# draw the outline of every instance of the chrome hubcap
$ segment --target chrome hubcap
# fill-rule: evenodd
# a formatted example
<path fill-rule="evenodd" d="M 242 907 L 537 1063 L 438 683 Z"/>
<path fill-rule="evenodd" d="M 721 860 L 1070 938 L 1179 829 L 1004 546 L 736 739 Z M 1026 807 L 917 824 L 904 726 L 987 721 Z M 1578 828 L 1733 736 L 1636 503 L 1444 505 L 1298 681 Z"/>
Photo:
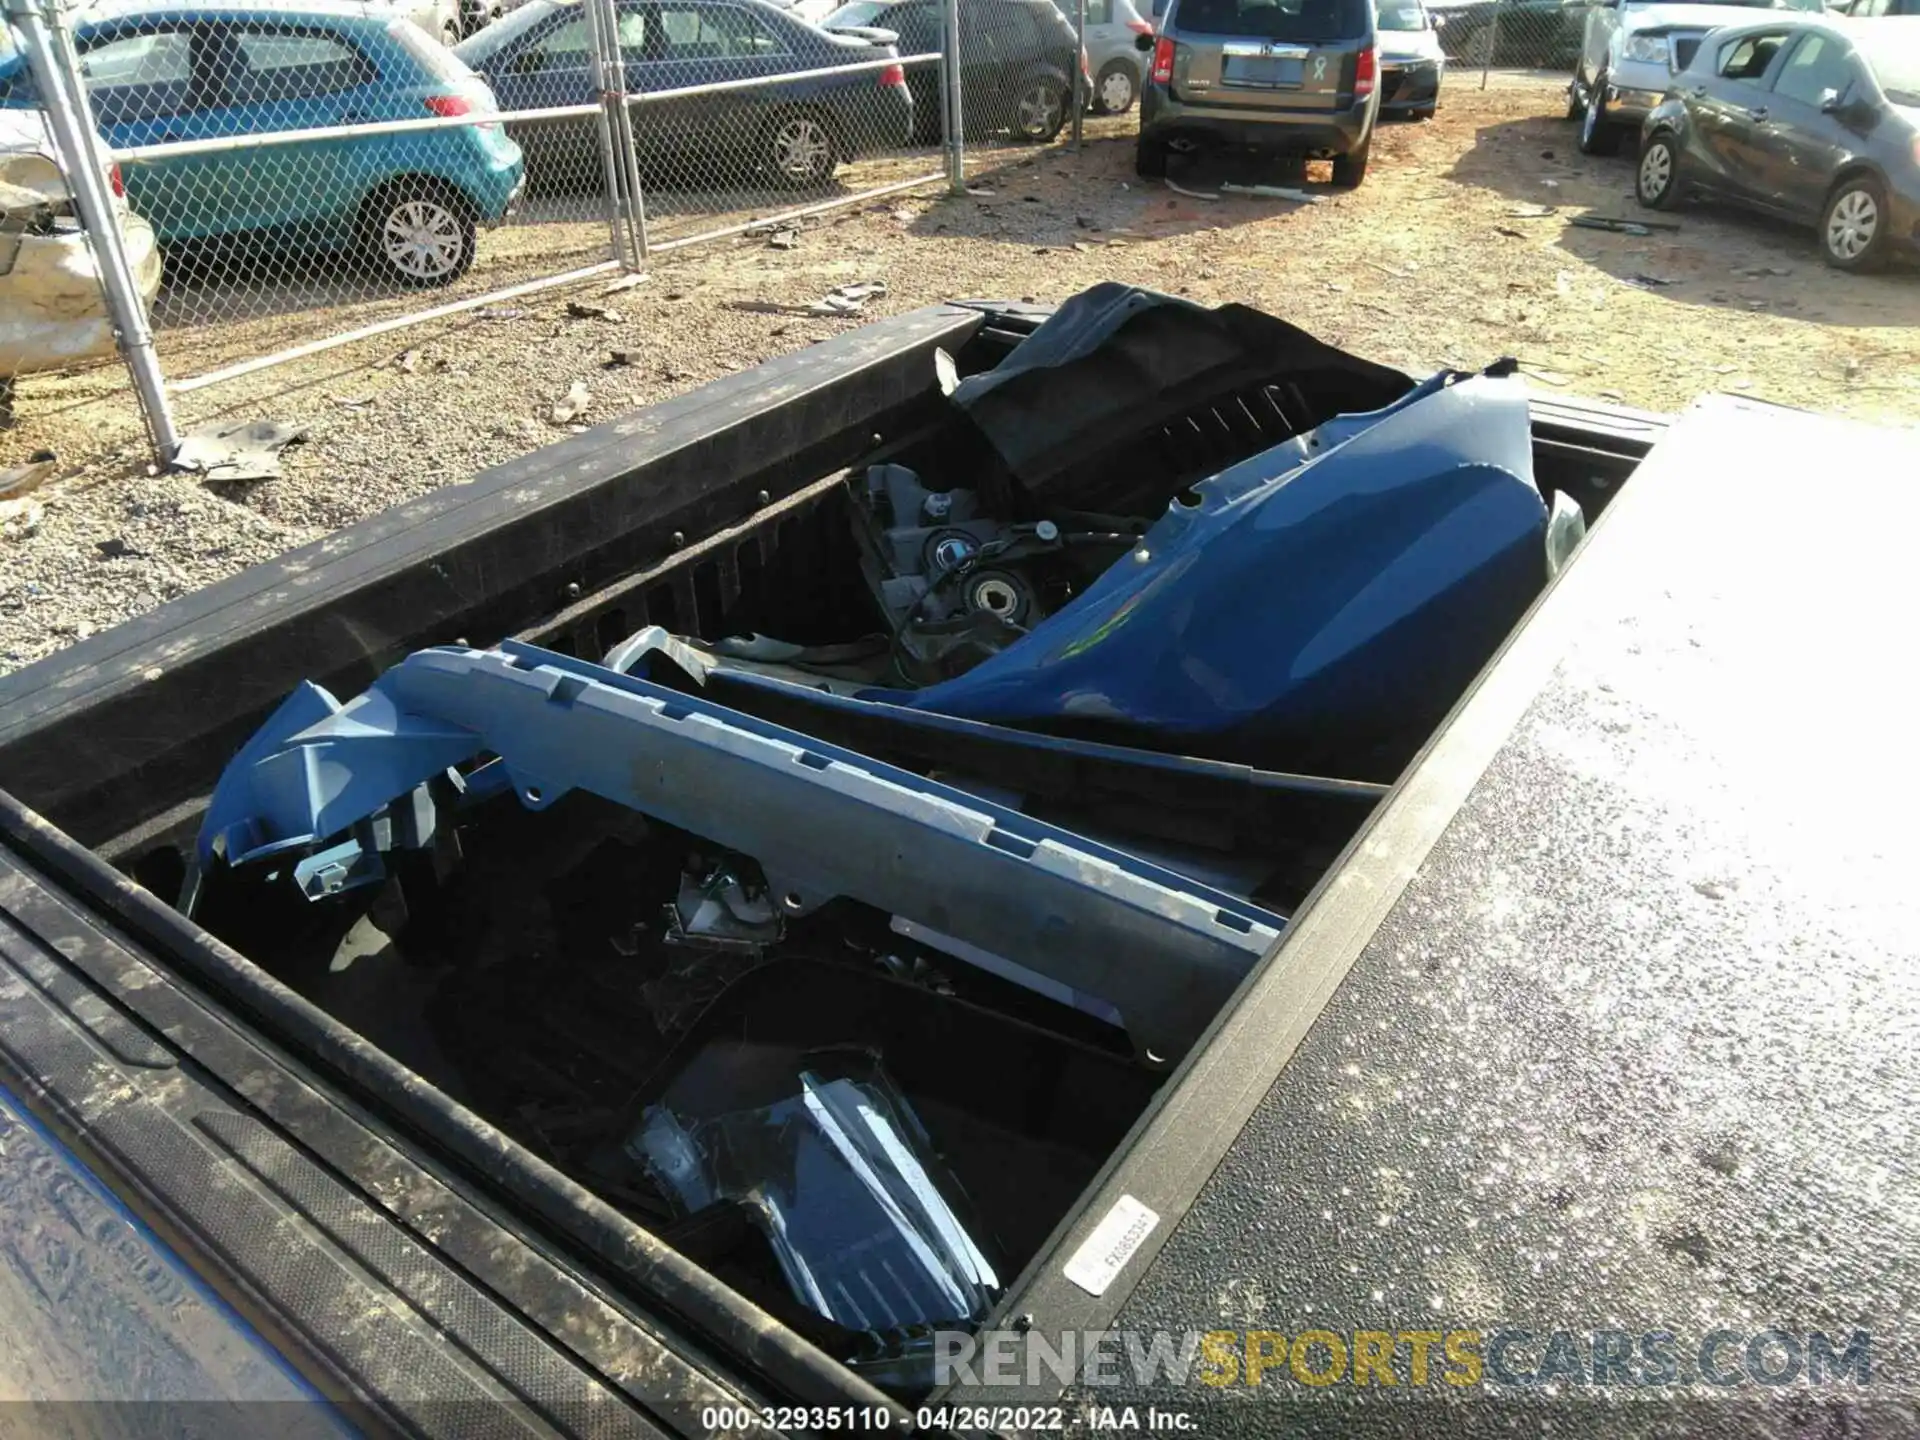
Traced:
<path fill-rule="evenodd" d="M 1100 88 L 1100 99 L 1106 109 L 1117 112 L 1125 109 L 1131 102 L 1133 90 L 1132 82 L 1125 72 L 1116 70 L 1102 80 Z"/>
<path fill-rule="evenodd" d="M 824 130 L 815 120 L 803 117 L 790 120 L 780 127 L 774 138 L 774 157 L 776 165 L 784 174 L 798 178 L 804 178 L 819 173 L 830 159 L 832 147 Z"/>
<path fill-rule="evenodd" d="M 1640 171 L 1641 194 L 1644 198 L 1655 199 L 1664 194 L 1671 179 L 1673 162 L 1672 152 L 1662 143 L 1651 146 L 1642 160 Z"/>
<path fill-rule="evenodd" d="M 1018 118 L 1022 134 L 1038 137 L 1049 134 L 1055 129 L 1060 111 L 1060 101 L 1052 85 L 1037 84 L 1022 96 L 1018 106 Z"/>
<path fill-rule="evenodd" d="M 1877 228 L 1878 218 L 1877 205 L 1872 195 L 1863 190 L 1853 190 L 1842 196 L 1835 205 L 1829 217 L 1826 234 L 1826 242 L 1831 253 L 1844 260 L 1855 260 L 1871 246 Z"/>
<path fill-rule="evenodd" d="M 463 258 L 465 241 L 459 219 L 448 207 L 436 201 L 419 199 L 403 202 L 390 212 L 382 229 L 385 256 L 396 269 L 411 277 L 423 279 L 441 278 L 455 270 Z"/>

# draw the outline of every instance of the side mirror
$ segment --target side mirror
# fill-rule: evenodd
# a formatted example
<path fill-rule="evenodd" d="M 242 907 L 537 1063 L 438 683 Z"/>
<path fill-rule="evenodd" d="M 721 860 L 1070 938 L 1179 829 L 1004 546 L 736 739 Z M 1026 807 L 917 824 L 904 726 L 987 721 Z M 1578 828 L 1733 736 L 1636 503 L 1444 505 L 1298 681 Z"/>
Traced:
<path fill-rule="evenodd" d="M 1154 50 L 1156 43 L 1156 37 L 1151 34 L 1138 34 L 1135 41 L 1135 48 L 1142 53 L 1150 53 Z"/>

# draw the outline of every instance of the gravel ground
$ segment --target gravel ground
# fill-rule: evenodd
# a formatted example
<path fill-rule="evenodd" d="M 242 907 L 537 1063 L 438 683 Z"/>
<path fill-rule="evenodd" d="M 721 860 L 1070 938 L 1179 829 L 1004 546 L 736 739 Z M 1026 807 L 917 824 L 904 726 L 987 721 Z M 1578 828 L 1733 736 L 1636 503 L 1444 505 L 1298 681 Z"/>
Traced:
<path fill-rule="evenodd" d="M 286 476 L 248 487 L 212 487 L 181 476 L 152 476 L 119 369 L 25 380 L 0 465 L 52 449 L 66 472 L 34 494 L 41 510 L 0 527 L 0 672 L 21 666 L 89 633 L 389 506 L 521 454 L 563 433 L 550 410 L 577 379 L 591 390 L 590 423 L 815 342 L 858 322 L 775 313 L 849 281 L 885 281 L 869 316 L 962 296 L 1057 300 L 1103 278 L 1129 281 L 1215 303 L 1244 300 L 1379 361 L 1417 369 L 1517 355 L 1541 387 L 1672 411 L 1704 391 L 1725 390 L 1903 425 L 1920 424 L 1920 276 L 1843 277 L 1820 264 L 1810 235 L 1738 214 L 1682 210 L 1678 231 L 1642 238 L 1570 227 L 1575 213 L 1635 216 L 1630 163 L 1578 156 L 1553 81 L 1508 80 L 1482 92 L 1474 75 L 1451 83 L 1436 122 L 1382 127 L 1366 184 L 1312 203 L 1186 196 L 1132 175 L 1131 117 L 1091 123 L 1084 152 L 993 150 L 976 156 L 972 196 L 905 195 L 808 222 L 792 250 L 752 237 L 670 252 L 640 286 L 602 298 L 599 283 L 384 337 L 181 397 L 181 425 L 268 417 L 306 425 L 309 438 L 286 452 Z M 362 304 L 315 315 L 272 313 L 165 333 L 161 347 L 175 373 L 192 373 L 369 318 Z M 497 285 L 557 269 L 571 252 L 592 259 L 594 222 L 555 222 L 490 235 L 477 284 Z M 618 320 L 569 317 L 569 297 L 613 307 Z M 1202 170 L 1173 176 L 1182 188 L 1208 194 L 1223 175 Z M 863 167 L 861 185 L 903 174 L 897 160 Z M 606 368 L 616 348 L 632 363 Z"/>

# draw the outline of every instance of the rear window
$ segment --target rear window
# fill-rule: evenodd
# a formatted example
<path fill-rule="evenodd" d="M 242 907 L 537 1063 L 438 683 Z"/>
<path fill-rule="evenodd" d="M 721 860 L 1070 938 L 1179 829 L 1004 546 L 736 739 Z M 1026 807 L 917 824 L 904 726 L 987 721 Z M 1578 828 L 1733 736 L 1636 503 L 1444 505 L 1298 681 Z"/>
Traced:
<path fill-rule="evenodd" d="M 1383 31 L 1421 31 L 1431 28 L 1426 13 L 1417 0 L 1386 0 L 1378 6 L 1376 14 L 1377 28 Z"/>
<path fill-rule="evenodd" d="M 1175 29 L 1189 33 L 1302 42 L 1348 39 L 1365 35 L 1369 29 L 1368 0 L 1179 0 L 1175 7 L 1172 23 Z"/>

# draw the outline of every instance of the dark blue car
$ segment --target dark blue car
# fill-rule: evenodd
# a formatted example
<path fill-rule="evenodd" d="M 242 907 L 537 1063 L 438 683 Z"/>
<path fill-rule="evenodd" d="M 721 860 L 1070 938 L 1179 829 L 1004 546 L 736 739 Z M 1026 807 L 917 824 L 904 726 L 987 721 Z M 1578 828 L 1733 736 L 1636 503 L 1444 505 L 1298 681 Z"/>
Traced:
<path fill-rule="evenodd" d="M 838 164 L 864 153 L 907 143 L 914 107 L 902 68 L 892 66 L 848 75 L 799 76 L 790 83 L 766 84 L 637 105 L 632 115 L 640 164 L 657 176 L 693 175 L 719 167 L 762 175 L 782 185 L 812 188 L 829 180 Z M 866 36 L 830 34 L 761 0 L 618 0 L 619 33 L 629 94 L 662 92 L 899 57 L 894 45 Z M 579 0 L 533 0 L 456 47 L 457 56 L 487 80 L 507 112 L 592 103 L 595 95 L 587 16 Z M 594 121 L 533 122 L 513 127 L 537 176 L 545 179 L 599 184 L 599 145 Z"/>

